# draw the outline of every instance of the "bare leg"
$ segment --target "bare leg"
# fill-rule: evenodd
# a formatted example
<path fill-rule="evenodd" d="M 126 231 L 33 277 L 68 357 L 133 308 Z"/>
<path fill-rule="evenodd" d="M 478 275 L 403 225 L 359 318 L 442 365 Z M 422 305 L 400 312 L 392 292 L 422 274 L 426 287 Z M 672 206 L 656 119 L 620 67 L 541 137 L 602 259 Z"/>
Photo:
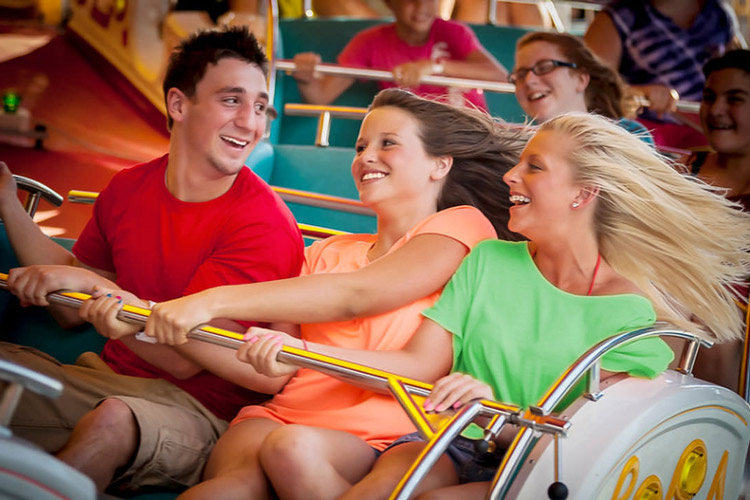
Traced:
<path fill-rule="evenodd" d="M 370 469 L 376 457 L 375 451 L 363 440 L 347 432 L 300 425 L 287 425 L 274 430 L 268 437 L 262 447 L 260 456 L 263 469 L 273 485 L 275 491 L 280 498 L 316 500 L 333 499 L 350 488 L 352 484 L 360 480 Z"/>
<path fill-rule="evenodd" d="M 273 430 L 282 425 L 278 423 L 264 418 L 257 418 L 243 421 L 229 428 L 218 441 L 213 450 L 204 471 L 204 481 L 184 492 L 179 498 L 185 500 L 205 499 L 210 500 L 220 499 L 225 500 L 259 500 L 272 498 L 270 486 L 260 465 L 259 454 L 262 443 Z"/>
<path fill-rule="evenodd" d="M 371 472 L 341 496 L 340 500 L 366 500 L 387 499 L 391 493 L 424 447 L 424 443 L 413 442 L 402 444 L 385 452 L 376 462 Z M 415 494 L 434 489 L 457 484 L 458 477 L 452 462 L 447 455 L 443 455 L 421 482 L 417 488 Z"/>
<path fill-rule="evenodd" d="M 70 439 L 56 455 L 61 460 L 91 477 L 101 493 L 110 483 L 116 470 L 130 462 L 136 451 L 139 437 L 139 430 L 133 414 L 126 404 L 116 399 L 107 399 L 93 410 L 83 416 L 72 432 Z"/>

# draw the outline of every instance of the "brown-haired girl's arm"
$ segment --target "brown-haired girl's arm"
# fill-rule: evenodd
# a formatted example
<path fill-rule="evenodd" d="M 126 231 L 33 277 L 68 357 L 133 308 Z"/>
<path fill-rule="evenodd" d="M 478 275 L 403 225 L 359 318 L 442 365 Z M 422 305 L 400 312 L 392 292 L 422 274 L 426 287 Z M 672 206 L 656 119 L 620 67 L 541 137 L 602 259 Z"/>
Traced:
<path fill-rule="evenodd" d="M 312 323 L 319 322 L 340 321 L 377 314 L 392 310 L 438 291 L 445 285 L 469 250 L 464 244 L 448 236 L 428 233 L 417 235 L 402 247 L 353 272 L 317 274 L 282 280 L 252 284 L 217 287 L 188 296 L 155 305 L 146 326 L 146 334 L 155 337 L 162 343 L 173 345 L 184 343 L 190 330 L 215 318 L 268 322 Z"/>

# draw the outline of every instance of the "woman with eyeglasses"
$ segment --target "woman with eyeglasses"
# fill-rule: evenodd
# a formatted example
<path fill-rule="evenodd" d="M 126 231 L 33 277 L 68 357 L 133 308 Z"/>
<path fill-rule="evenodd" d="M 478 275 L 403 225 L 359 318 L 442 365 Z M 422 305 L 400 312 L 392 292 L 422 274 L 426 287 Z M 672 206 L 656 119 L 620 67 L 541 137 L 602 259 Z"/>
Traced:
<path fill-rule="evenodd" d="M 587 49 L 581 40 L 567 34 L 544 32 L 531 32 L 519 39 L 516 49 L 514 69 L 508 80 L 516 86 L 515 94 L 520 105 L 529 117 L 540 123 L 567 112 L 592 112 L 617 120 L 622 127 L 641 136 L 647 143 L 654 144 L 646 128 L 629 118 L 634 116 L 637 108 L 635 99 L 616 72 L 603 64 Z"/>

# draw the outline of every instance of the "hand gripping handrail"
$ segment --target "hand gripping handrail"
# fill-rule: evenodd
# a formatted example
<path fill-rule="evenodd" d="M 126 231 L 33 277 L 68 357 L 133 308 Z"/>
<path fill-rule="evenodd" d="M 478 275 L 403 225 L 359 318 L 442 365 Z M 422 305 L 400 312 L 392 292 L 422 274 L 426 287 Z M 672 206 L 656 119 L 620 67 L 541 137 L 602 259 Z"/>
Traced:
<path fill-rule="evenodd" d="M 588 388 L 586 397 L 595 401 L 599 398 L 599 375 L 601 358 L 607 353 L 616 348 L 635 341 L 658 336 L 666 336 L 679 338 L 689 341 L 682 355 L 678 370 L 689 375 L 700 346 L 711 347 L 713 343 L 690 333 L 677 330 L 663 323 L 658 323 L 652 326 L 618 334 L 598 343 L 581 356 L 551 387 L 535 407 L 531 407 L 528 411 L 541 416 L 545 416 L 552 412 L 567 394 L 583 377 L 588 375 Z M 486 498 L 491 500 L 504 499 L 513 478 L 515 477 L 534 441 L 533 430 L 528 428 L 520 428 L 504 456 L 493 480 Z"/>
<path fill-rule="evenodd" d="M 420 84 L 458 88 L 477 89 L 501 93 L 515 93 L 515 86 L 509 83 L 433 75 L 426 75 L 420 80 Z M 314 71 L 319 74 L 353 78 L 364 78 L 370 80 L 396 82 L 391 71 L 341 66 L 333 64 L 317 64 Z M 700 108 L 700 102 L 680 100 L 676 104 L 676 110 L 687 113 L 698 113 Z M 280 59 L 275 61 L 275 68 L 281 71 L 292 72 L 296 71 L 296 65 L 293 60 Z M 646 108 L 651 104 L 644 98 L 638 98 L 638 104 Z"/>
<path fill-rule="evenodd" d="M 17 175 L 12 175 L 18 187 L 29 192 L 29 194 L 24 204 L 24 208 L 29 215 L 33 217 L 37 210 L 40 198 L 43 198 L 54 206 L 60 206 L 63 202 L 63 197 L 59 194 L 44 184 L 29 178 Z"/>
<path fill-rule="evenodd" d="M 289 346 L 283 346 L 278 356 L 279 361 L 317 370 L 347 382 L 381 393 L 390 393 L 396 398 L 424 439 L 432 439 L 451 416 L 449 411 L 439 414 L 425 412 L 422 401 L 430 393 L 432 386 L 426 383 L 341 359 Z M 566 432 L 570 424 L 562 419 L 548 415 L 539 416 L 523 412 L 518 406 L 499 402 L 482 400 L 468 405 L 457 414 L 464 426 L 477 417 L 499 418 L 519 426 L 546 433 L 561 434 Z M 209 326 L 202 326 L 189 331 L 188 338 L 236 349 L 244 343 L 244 334 Z M 125 304 L 118 314 L 117 319 L 143 327 L 152 310 Z M 47 296 L 48 302 L 77 308 L 91 296 L 77 292 L 53 292 Z M 0 289 L 7 289 L 7 274 L 0 273 Z"/>

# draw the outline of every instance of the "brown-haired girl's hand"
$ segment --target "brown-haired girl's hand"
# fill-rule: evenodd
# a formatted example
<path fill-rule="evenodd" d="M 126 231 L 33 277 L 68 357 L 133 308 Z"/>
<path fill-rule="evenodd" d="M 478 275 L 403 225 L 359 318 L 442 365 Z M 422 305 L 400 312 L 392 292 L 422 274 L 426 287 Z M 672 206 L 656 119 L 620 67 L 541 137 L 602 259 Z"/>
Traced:
<path fill-rule="evenodd" d="M 117 317 L 125 302 L 140 307 L 146 307 L 145 303 L 132 294 L 120 289 L 106 289 L 95 287 L 90 299 L 84 301 L 78 311 L 81 318 L 93 324 L 99 334 L 111 339 L 117 339 L 134 334 L 141 330 L 139 326 L 121 321 Z"/>
<path fill-rule="evenodd" d="M 439 412 L 451 408 L 456 409 L 473 400 L 478 399 L 483 399 L 494 400 L 494 395 L 492 389 L 486 384 L 468 375 L 456 372 L 442 378 L 435 383 L 430 394 L 424 403 L 424 409 L 428 411 L 434 411 Z"/>
<path fill-rule="evenodd" d="M 147 336 L 155 337 L 160 344 L 177 345 L 187 342 L 187 334 L 193 329 L 199 326 L 210 322 L 213 318 L 204 299 L 199 293 L 156 304 L 151 308 L 152 312 L 146 323 L 145 332 Z"/>
<path fill-rule="evenodd" d="M 299 367 L 278 361 L 277 357 L 284 344 L 302 348 L 301 341 L 283 332 L 256 327 L 251 327 L 245 335 L 246 342 L 237 350 L 237 358 L 241 361 L 251 364 L 258 373 L 271 377 L 278 377 L 293 374 Z"/>

